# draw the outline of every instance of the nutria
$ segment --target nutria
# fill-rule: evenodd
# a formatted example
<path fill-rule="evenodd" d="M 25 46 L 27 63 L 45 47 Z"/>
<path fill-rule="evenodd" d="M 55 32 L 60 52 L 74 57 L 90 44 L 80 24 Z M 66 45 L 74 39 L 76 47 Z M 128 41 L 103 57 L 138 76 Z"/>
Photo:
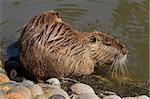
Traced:
<path fill-rule="evenodd" d="M 86 32 L 82 33 L 73 29 L 71 26 L 62 21 L 57 12 L 53 11 L 45 11 L 31 18 L 25 26 L 23 30 L 19 40 L 20 42 L 20 61 L 22 62 L 22 66 L 33 76 L 37 79 L 46 79 L 50 77 L 67 77 L 85 75 L 91 74 L 94 70 L 94 65 L 97 63 L 101 65 L 106 64 L 112 65 L 111 66 L 111 70 L 114 72 L 120 72 L 124 73 L 124 72 L 126 68 L 124 61 L 125 62 L 127 54 L 127 50 L 123 44 L 122 44 L 116 39 L 111 36 L 101 32 Z"/>

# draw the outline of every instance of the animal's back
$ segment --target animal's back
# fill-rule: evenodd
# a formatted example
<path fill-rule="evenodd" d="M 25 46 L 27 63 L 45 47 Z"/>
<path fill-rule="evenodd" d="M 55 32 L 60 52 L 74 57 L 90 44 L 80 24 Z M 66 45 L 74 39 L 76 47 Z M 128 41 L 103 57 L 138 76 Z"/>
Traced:
<path fill-rule="evenodd" d="M 89 73 L 94 70 L 90 68 L 91 70 L 82 69 L 86 67 L 81 66 L 77 66 L 80 65 L 83 61 L 83 59 L 86 60 L 83 56 L 84 52 L 83 50 L 84 48 L 81 43 L 78 39 L 79 37 L 79 33 L 74 31 L 70 26 L 62 22 L 55 12 L 48 11 L 41 14 L 33 17 L 29 21 L 25 27 L 20 38 L 21 49 L 20 50 L 20 59 L 23 65 L 23 67 L 29 71 L 29 73 L 35 77 L 37 77 L 34 79 L 44 79 L 50 77 L 75 76 L 74 75 L 90 74 Z M 81 60 L 82 61 L 80 61 L 74 58 L 79 58 L 80 56 Z"/>

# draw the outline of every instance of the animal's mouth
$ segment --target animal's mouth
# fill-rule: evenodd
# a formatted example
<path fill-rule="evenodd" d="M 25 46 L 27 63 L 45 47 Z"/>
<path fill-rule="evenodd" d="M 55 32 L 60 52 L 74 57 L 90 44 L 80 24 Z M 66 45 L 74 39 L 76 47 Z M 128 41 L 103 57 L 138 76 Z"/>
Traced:
<path fill-rule="evenodd" d="M 123 54 L 125 55 L 121 54 L 119 55 L 115 58 L 116 59 L 107 63 L 105 63 L 110 65 L 110 68 L 107 74 L 109 75 L 107 76 L 111 76 L 113 78 L 117 78 L 119 76 L 126 76 L 127 72 L 128 72 L 126 64 L 127 59 L 127 55 L 125 54 Z"/>
<path fill-rule="evenodd" d="M 120 53 L 120 54 L 117 55 L 113 57 L 106 61 L 104 61 L 106 62 L 101 64 L 100 62 L 95 63 L 98 65 L 110 65 L 107 67 L 109 67 L 107 72 L 107 76 L 112 77 L 110 78 L 115 78 L 123 76 L 126 76 L 127 72 L 128 72 L 126 64 L 127 59 L 127 55 L 125 53 L 124 55 Z"/>

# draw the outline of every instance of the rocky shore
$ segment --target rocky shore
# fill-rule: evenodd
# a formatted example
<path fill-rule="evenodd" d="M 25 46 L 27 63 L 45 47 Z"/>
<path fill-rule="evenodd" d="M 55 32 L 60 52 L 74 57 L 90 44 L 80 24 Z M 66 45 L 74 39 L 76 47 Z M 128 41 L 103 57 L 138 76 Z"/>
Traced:
<path fill-rule="evenodd" d="M 139 93 L 134 90 L 133 90 L 137 95 L 133 97 L 130 96 L 132 96 L 130 92 L 131 91 L 126 88 L 126 89 L 129 93 L 129 96 L 125 96 L 127 95 L 124 93 L 125 97 L 121 94 L 116 93 L 112 91 L 105 91 L 108 89 L 108 90 L 114 88 L 111 86 L 110 85 L 109 88 L 103 89 L 105 88 L 101 89 L 100 86 L 103 86 L 108 87 L 108 86 L 106 85 L 104 85 L 104 81 L 107 82 L 106 80 L 98 79 L 100 80 L 90 82 L 89 80 L 87 83 L 84 81 L 88 81 L 86 79 L 90 79 L 85 77 L 79 78 L 77 80 L 68 78 L 64 78 L 60 79 L 56 78 L 51 78 L 44 82 L 40 82 L 40 83 L 24 79 L 23 81 L 19 82 L 12 80 L 8 77 L 5 71 L 2 67 L 2 63 L 0 60 L 0 99 L 150 99 L 148 96 L 148 94 L 143 94 L 139 92 Z M 101 82 L 101 85 L 91 87 L 90 84 L 90 83 L 94 82 L 92 83 Z M 135 89 L 138 91 L 145 91 L 143 87 L 139 88 L 141 89 Z M 17 75 L 14 70 L 13 75 Z M 122 85 L 122 89 L 124 86 L 125 85 Z M 92 76 L 88 76 L 86 77 L 90 77 Z M 149 90 L 149 88 L 146 89 Z M 133 87 L 136 88 L 138 87 Z M 93 75 L 92 77 L 94 77 Z M 88 84 L 89 82 L 89 86 Z M 86 83 L 83 83 L 84 82 Z"/>

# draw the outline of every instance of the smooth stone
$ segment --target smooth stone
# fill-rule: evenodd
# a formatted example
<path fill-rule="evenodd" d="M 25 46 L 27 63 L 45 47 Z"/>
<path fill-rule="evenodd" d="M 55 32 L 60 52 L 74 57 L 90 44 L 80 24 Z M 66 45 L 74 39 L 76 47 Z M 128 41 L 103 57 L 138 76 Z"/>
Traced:
<path fill-rule="evenodd" d="M 9 82 L 10 80 L 7 75 L 6 75 L 2 73 L 0 73 L 0 83 Z"/>
<path fill-rule="evenodd" d="M 34 98 L 38 95 L 43 95 L 43 91 L 41 87 L 37 84 L 35 84 L 29 88 L 31 92 L 33 98 Z"/>
<path fill-rule="evenodd" d="M 25 97 L 20 93 L 9 93 L 6 95 L 6 99 L 26 99 L 26 97 Z M 29 99 L 28 97 L 27 99 Z"/>
<path fill-rule="evenodd" d="M 130 97 L 124 97 L 121 99 L 150 99 L 149 97 L 145 95 L 140 95 L 142 96 Z"/>
<path fill-rule="evenodd" d="M 49 88 L 48 89 L 44 91 L 44 94 L 47 98 L 52 96 L 55 95 L 61 95 L 65 97 L 66 99 L 70 99 L 69 95 L 66 93 L 68 92 L 66 92 L 62 89 L 55 86 L 49 86 Z"/>
<path fill-rule="evenodd" d="M 0 90 L 0 99 L 7 99 L 5 98 L 6 96 L 6 95 L 4 91 Z"/>
<path fill-rule="evenodd" d="M 141 96 L 134 97 L 137 99 L 150 99 L 150 97 L 149 97 L 145 95 L 141 95 Z"/>
<path fill-rule="evenodd" d="M 60 81 L 56 78 L 51 78 L 46 81 L 47 82 L 51 85 L 56 86 L 58 86 L 60 89 Z"/>
<path fill-rule="evenodd" d="M 54 95 L 52 96 L 51 96 L 47 99 L 66 99 L 64 96 L 60 95 Z"/>
<path fill-rule="evenodd" d="M 34 82 L 29 80 L 22 80 L 24 81 L 20 83 L 20 85 L 28 87 L 29 86 L 33 86 L 34 84 Z"/>
<path fill-rule="evenodd" d="M 80 94 L 93 93 L 95 93 L 93 89 L 93 88 L 88 85 L 81 83 L 77 83 L 71 86 L 71 90 L 75 93 L 79 95 Z"/>
<path fill-rule="evenodd" d="M 102 99 L 120 99 L 122 98 L 116 95 L 108 95 L 110 96 L 106 96 Z"/>
<path fill-rule="evenodd" d="M 88 94 L 83 94 L 79 95 L 76 99 L 100 99 L 96 94 L 92 93 L 86 93 Z"/>
<path fill-rule="evenodd" d="M 17 86 L 9 90 L 7 95 L 7 97 L 10 97 L 10 99 L 11 99 L 11 97 L 16 97 L 17 96 L 17 97 L 23 97 L 23 99 L 31 99 L 31 93 L 29 89 L 23 86 Z M 18 98 L 17 98 L 18 99 Z M 19 99 L 20 99 L 20 98 Z"/>
<path fill-rule="evenodd" d="M 38 95 L 33 99 L 45 99 L 47 98 L 43 95 Z"/>

